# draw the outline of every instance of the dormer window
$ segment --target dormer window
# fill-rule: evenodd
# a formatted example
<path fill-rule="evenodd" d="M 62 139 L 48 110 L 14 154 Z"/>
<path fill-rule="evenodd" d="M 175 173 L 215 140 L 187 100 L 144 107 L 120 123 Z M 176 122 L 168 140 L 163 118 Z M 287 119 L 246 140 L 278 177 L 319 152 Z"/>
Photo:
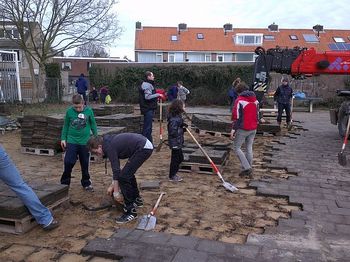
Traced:
<path fill-rule="evenodd" d="M 176 35 L 172 35 L 171 37 L 171 41 L 178 41 L 178 36 Z"/>
<path fill-rule="evenodd" d="M 298 39 L 297 35 L 289 35 L 290 39 L 293 40 L 298 40 Z"/>
<path fill-rule="evenodd" d="M 273 35 L 264 35 L 264 40 L 274 41 L 275 40 L 275 36 Z"/>
<path fill-rule="evenodd" d="M 237 34 L 234 39 L 236 44 L 239 45 L 260 45 L 262 44 L 263 34 Z"/>
<path fill-rule="evenodd" d="M 204 39 L 204 37 L 203 33 L 197 33 L 197 39 L 202 40 L 200 39 Z"/>
<path fill-rule="evenodd" d="M 344 38 L 340 37 L 333 37 L 333 40 L 337 43 L 345 43 L 345 42 Z"/>

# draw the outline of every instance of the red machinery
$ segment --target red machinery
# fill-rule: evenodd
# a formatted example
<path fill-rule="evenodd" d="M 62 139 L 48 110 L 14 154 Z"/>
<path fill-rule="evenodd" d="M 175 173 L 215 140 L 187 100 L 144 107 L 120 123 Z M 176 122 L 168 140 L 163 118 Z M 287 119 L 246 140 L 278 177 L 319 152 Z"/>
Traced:
<path fill-rule="evenodd" d="M 324 74 L 350 75 L 350 51 L 328 51 L 318 54 L 314 48 L 309 49 L 296 47 L 292 49 L 273 48 L 266 51 L 261 47 L 259 47 L 254 51 L 258 56 L 255 61 L 253 89 L 257 95 L 258 100 L 261 101 L 263 96 L 267 91 L 270 78 L 269 72 L 274 72 L 291 75 L 294 78 L 300 79 L 309 76 Z M 348 97 L 348 101 L 344 101 L 338 109 L 331 111 L 331 122 L 338 125 L 339 133 L 342 137 L 345 135 L 348 118 L 350 114 L 350 90 L 337 90 L 337 95 Z"/>

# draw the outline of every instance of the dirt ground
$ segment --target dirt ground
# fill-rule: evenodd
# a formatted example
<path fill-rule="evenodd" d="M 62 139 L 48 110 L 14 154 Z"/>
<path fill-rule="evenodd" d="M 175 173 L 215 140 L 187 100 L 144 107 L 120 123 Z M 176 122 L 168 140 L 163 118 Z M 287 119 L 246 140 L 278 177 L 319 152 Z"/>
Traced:
<path fill-rule="evenodd" d="M 232 150 L 226 165 L 222 171 L 225 179 L 239 188 L 239 192 L 233 193 L 224 190 L 217 175 L 213 175 L 193 173 L 179 173 L 185 180 L 179 183 L 168 182 L 168 173 L 170 161 L 170 151 L 165 144 L 159 152 L 154 152 L 150 159 L 138 170 L 137 175 L 138 182 L 154 180 L 160 180 L 160 189 L 152 190 L 141 190 L 141 195 L 144 199 L 145 206 L 138 210 L 139 215 L 147 214 L 152 208 L 161 191 L 167 192 L 161 202 L 156 215 L 157 221 L 155 231 L 171 233 L 181 235 L 187 235 L 231 243 L 244 243 L 249 233 L 263 233 L 264 227 L 276 225 L 276 220 L 280 217 L 289 217 L 290 211 L 299 207 L 289 205 L 286 199 L 257 196 L 256 191 L 247 185 L 252 180 L 238 177 L 239 169 L 238 161 Z M 44 232 L 40 227 L 36 227 L 24 235 L 13 235 L 5 233 L 0 233 L 0 250 L 6 250 L 0 253 L 0 261 L 22 261 L 25 257 L 27 261 L 47 261 L 51 259 L 62 261 L 103 261 L 100 259 L 83 257 L 78 254 L 88 241 L 97 237 L 108 238 L 119 228 L 133 228 L 137 226 L 137 221 L 124 225 L 115 224 L 115 218 L 121 214 L 121 209 L 114 207 L 98 211 L 86 211 L 83 206 L 97 206 L 108 200 L 105 192 L 111 181 L 111 170 L 109 165 L 109 175 L 105 176 L 104 163 L 91 163 L 90 172 L 95 192 L 85 192 L 80 185 L 80 166 L 78 162 L 74 169 L 72 182 L 69 192 L 70 201 L 54 210 L 55 217 L 62 223 L 59 228 L 51 232 Z M 0 141 L 28 182 L 45 182 L 58 183 L 63 169 L 63 162 L 60 154 L 53 157 L 22 154 L 20 150 L 20 130 L 0 134 Z M 271 143 L 278 138 L 271 136 L 265 136 L 257 135 L 254 146 L 254 179 L 271 177 L 283 179 L 289 176 L 283 171 L 270 170 L 262 168 L 264 145 Z M 228 137 L 214 137 L 207 135 L 200 137 L 196 135 L 202 143 L 215 141 L 228 142 Z M 158 144 L 158 123 L 154 122 L 154 143 Z M 184 140 L 191 142 L 188 134 Z"/>

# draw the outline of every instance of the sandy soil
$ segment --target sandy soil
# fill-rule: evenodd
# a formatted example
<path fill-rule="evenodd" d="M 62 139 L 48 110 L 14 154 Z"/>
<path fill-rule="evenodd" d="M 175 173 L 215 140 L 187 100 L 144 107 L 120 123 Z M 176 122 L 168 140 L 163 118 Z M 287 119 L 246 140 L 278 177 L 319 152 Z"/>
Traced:
<path fill-rule="evenodd" d="M 145 206 L 138 210 L 139 215 L 148 214 L 162 190 L 166 193 L 156 214 L 157 220 L 156 231 L 193 236 L 232 243 L 244 243 L 249 233 L 263 233 L 265 226 L 274 226 L 278 217 L 288 217 L 290 211 L 299 208 L 294 206 L 289 206 L 286 199 L 257 196 L 255 190 L 247 186 L 251 179 L 243 179 L 238 176 L 239 170 L 238 160 L 232 152 L 223 170 L 223 175 L 226 180 L 241 189 L 236 193 L 230 193 L 223 188 L 218 177 L 214 174 L 180 173 L 185 181 L 178 183 L 172 183 L 167 180 L 170 161 L 170 150 L 164 145 L 160 152 L 154 152 L 151 158 L 137 172 L 138 181 L 160 180 L 160 189 L 154 190 L 142 190 L 141 194 L 144 199 Z M 78 163 L 74 169 L 72 183 L 69 190 L 70 202 L 54 210 L 55 217 L 60 221 L 61 225 L 58 229 L 48 233 L 37 227 L 25 234 L 17 236 L 0 232 L 0 250 L 7 249 L 0 254 L 0 261 L 19 261 L 29 253 L 28 249 L 33 249 L 50 259 L 59 259 L 63 261 L 85 261 L 89 258 L 79 257 L 80 250 L 84 247 L 88 240 L 98 237 L 108 238 L 117 228 L 136 228 L 137 222 L 120 226 L 115 223 L 115 218 L 121 214 L 121 209 L 116 207 L 94 212 L 85 210 L 82 205 L 97 206 L 108 200 L 105 191 L 111 181 L 111 173 L 110 166 L 106 177 L 103 163 L 91 163 L 90 170 L 95 192 L 84 192 L 80 185 L 80 167 Z M 15 162 L 27 181 L 58 183 L 63 169 L 63 162 L 60 154 L 52 157 L 24 154 L 20 153 L 20 130 L 9 132 L 0 136 L 0 141 Z M 257 136 L 255 142 L 255 152 L 254 179 L 267 177 L 284 178 L 288 176 L 284 171 L 268 170 L 261 167 L 264 149 L 264 145 L 272 142 L 277 137 L 263 136 Z M 198 138 L 202 143 L 214 141 L 229 142 L 228 138 L 206 135 Z M 158 123 L 154 122 L 154 141 L 158 144 Z M 71 258 L 62 260 L 68 253 Z M 190 136 L 185 138 L 190 143 Z M 25 261 L 36 261 L 29 258 Z M 13 244 L 9 249 L 5 248 Z"/>

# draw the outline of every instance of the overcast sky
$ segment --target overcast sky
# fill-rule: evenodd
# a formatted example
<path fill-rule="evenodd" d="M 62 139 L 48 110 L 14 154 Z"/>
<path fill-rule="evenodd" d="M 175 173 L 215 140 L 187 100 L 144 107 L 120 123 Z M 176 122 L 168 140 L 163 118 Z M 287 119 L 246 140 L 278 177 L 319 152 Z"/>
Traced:
<path fill-rule="evenodd" d="M 120 0 L 115 9 L 119 18 L 120 26 L 124 28 L 124 31 L 120 38 L 116 40 L 115 45 L 109 49 L 110 55 L 122 57 L 125 55 L 134 61 L 135 22 L 140 21 L 143 26 L 167 26 L 176 27 L 180 23 L 186 23 L 188 27 L 206 27 L 217 28 L 221 27 L 226 23 L 231 23 L 234 28 L 267 28 L 267 26 L 274 22 L 279 25 L 279 28 L 311 28 L 317 24 L 323 25 L 325 30 L 330 29 L 345 29 L 350 30 L 350 6 L 349 1 L 341 0 L 269 0 L 262 1 L 239 0 L 178 0 L 174 1 L 162 0 Z"/>

